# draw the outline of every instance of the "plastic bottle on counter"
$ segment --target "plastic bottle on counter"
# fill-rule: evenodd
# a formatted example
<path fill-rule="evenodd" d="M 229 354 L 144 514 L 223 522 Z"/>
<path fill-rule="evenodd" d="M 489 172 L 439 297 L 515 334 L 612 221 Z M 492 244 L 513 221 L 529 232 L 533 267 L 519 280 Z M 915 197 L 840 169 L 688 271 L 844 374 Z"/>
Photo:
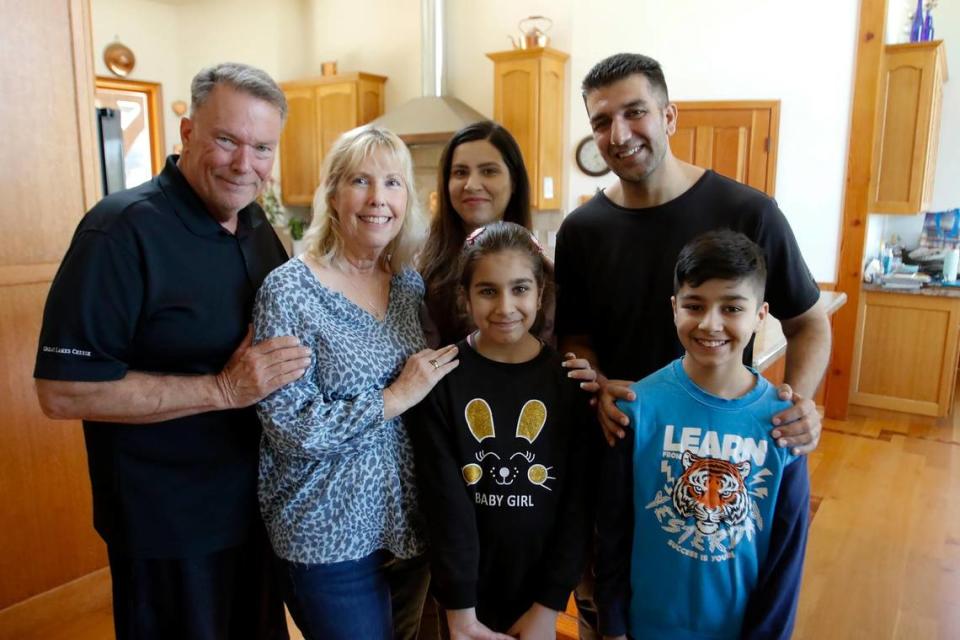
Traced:
<path fill-rule="evenodd" d="M 960 266 L 960 249 L 956 247 L 946 253 L 944 260 L 943 273 L 943 281 L 952 283 L 956 282 L 958 274 L 958 266 Z"/>

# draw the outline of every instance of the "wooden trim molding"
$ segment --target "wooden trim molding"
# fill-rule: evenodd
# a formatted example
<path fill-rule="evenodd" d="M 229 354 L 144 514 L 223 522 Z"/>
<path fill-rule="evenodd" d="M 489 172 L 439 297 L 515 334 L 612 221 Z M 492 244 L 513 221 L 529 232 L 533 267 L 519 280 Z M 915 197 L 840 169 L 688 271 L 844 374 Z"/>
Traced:
<path fill-rule="evenodd" d="M 101 76 L 96 76 L 96 88 L 103 89 L 134 92 L 145 94 L 148 105 L 148 123 L 151 146 L 151 164 L 152 172 L 155 176 L 162 170 L 165 158 L 164 149 L 162 103 L 162 89 L 160 83 L 124 79 Z"/>
<path fill-rule="evenodd" d="M 4 609 L 0 610 L 0 638 L 41 637 L 34 635 L 46 628 L 62 626 L 63 622 L 71 620 L 101 609 L 109 608 L 111 604 L 111 581 L 109 568 L 105 567 Z"/>
<path fill-rule="evenodd" d="M 100 198 L 99 159 L 96 146 L 97 135 L 94 105 L 95 95 L 94 86 L 88 82 L 94 75 L 92 32 L 92 20 L 89 0 L 68 0 L 71 28 L 72 43 L 71 52 L 74 67 L 76 110 L 80 157 L 78 158 L 82 179 L 84 205 L 86 210 L 92 208 Z"/>
<path fill-rule="evenodd" d="M 60 263 L 40 263 L 42 264 L 24 265 L 0 265 L 0 287 L 51 282 L 56 273 Z"/>
<path fill-rule="evenodd" d="M 860 7 L 851 124 L 848 148 L 842 226 L 840 230 L 840 253 L 838 261 L 837 289 L 847 294 L 847 304 L 839 310 L 834 319 L 833 347 L 828 372 L 824 404 L 826 417 L 841 420 L 846 418 L 849 403 L 854 346 L 858 317 L 861 275 L 868 212 L 869 192 L 879 91 L 881 59 L 883 54 L 887 0 L 861 0 Z"/>

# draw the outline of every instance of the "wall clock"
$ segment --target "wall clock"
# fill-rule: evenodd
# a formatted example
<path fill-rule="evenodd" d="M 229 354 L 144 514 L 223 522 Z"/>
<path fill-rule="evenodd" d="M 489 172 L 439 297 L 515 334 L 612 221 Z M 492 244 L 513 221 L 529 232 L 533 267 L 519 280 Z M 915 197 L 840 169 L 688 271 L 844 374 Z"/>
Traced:
<path fill-rule="evenodd" d="M 578 168 L 587 175 L 595 177 L 604 175 L 610 171 L 595 142 L 592 135 L 588 135 L 581 140 L 577 146 L 575 154 L 575 158 Z"/>

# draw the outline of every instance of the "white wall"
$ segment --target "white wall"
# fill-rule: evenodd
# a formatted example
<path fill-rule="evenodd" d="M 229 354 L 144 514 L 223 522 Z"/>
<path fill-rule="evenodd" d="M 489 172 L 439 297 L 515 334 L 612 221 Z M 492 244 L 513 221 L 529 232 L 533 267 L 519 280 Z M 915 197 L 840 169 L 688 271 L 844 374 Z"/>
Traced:
<path fill-rule="evenodd" d="M 134 52 L 137 63 L 127 79 L 161 83 L 163 124 L 165 141 L 163 147 L 166 155 L 171 153 L 172 145 L 179 140 L 179 130 L 178 119 L 169 107 L 172 102 L 179 99 L 189 102 L 189 78 L 185 82 L 180 76 L 180 58 L 177 47 L 179 29 L 178 8 L 172 5 L 148 0 L 91 0 L 93 48 L 97 75 L 115 77 L 106 67 L 103 61 L 103 49 L 117 38 Z"/>
<path fill-rule="evenodd" d="M 956 0 L 942 1 L 933 11 L 935 34 L 935 38 L 945 40 L 948 73 L 952 74 L 944 85 L 942 110 L 941 131 L 933 196 L 931 207 L 935 211 L 960 207 L 960 4 Z"/>
<path fill-rule="evenodd" d="M 309 77 L 320 75 L 320 66 L 323 61 L 336 60 L 341 73 L 359 71 L 388 76 L 385 88 L 385 102 L 388 109 L 420 95 L 420 0 L 305 0 L 311 37 L 307 53 L 305 75 Z"/>
<path fill-rule="evenodd" d="M 471 2 L 467 0 L 448 1 L 448 92 L 463 100 L 485 115 L 493 116 L 493 63 L 485 54 L 513 49 L 508 36 L 518 37 L 518 23 L 527 16 L 540 15 L 549 17 L 554 23 L 548 34 L 551 47 L 570 54 L 572 47 L 572 20 L 574 0 L 486 0 L 482 2 Z M 572 121 L 572 114 L 567 113 L 567 122 Z M 574 85 L 571 78 L 567 86 Z"/>
<path fill-rule="evenodd" d="M 188 80 L 204 66 L 226 61 L 245 63 L 260 67 L 279 81 L 298 78 L 305 72 L 305 41 L 311 31 L 303 19 L 303 3 L 299 0 L 272 0 L 268 3 L 258 0 L 205 0 L 182 3 L 179 8 L 180 31 L 179 36 L 180 75 Z"/>
<path fill-rule="evenodd" d="M 236 61 L 260 66 L 279 81 L 301 77 L 306 71 L 305 42 L 309 41 L 309 25 L 304 19 L 304 4 L 302 0 L 274 0 L 267 5 L 253 0 L 209 0 L 175 3 L 152 0 L 91 0 L 93 43 L 97 74 L 111 76 L 102 59 L 102 51 L 116 37 L 133 51 L 136 57 L 136 66 L 127 78 L 162 83 L 165 153 L 171 153 L 173 145 L 179 141 L 179 120 L 169 107 L 174 100 L 190 101 L 190 79 L 203 67 L 223 61 Z"/>

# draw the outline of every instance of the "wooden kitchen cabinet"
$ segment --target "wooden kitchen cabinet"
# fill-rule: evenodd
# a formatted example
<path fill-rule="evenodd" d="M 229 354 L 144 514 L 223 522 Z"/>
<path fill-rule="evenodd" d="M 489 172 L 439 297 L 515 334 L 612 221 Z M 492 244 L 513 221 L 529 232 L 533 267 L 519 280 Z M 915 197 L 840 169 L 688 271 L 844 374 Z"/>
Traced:
<path fill-rule="evenodd" d="M 346 131 L 371 121 L 384 112 L 384 87 L 387 77 L 364 73 L 351 73 L 300 81 L 285 82 L 280 85 L 286 96 L 288 104 L 288 114 L 280 145 L 281 196 L 285 205 L 310 206 L 316 189 L 319 185 L 323 159 L 339 136 Z"/>
<path fill-rule="evenodd" d="M 880 291 L 863 291 L 861 297 L 861 308 L 853 366 L 851 404 L 938 417 L 947 415 L 952 406 L 958 359 L 958 336 L 960 332 L 960 298 Z"/>
<path fill-rule="evenodd" d="M 931 41 L 886 46 L 881 61 L 881 76 L 877 110 L 877 132 L 874 144 L 873 170 L 871 174 L 869 211 L 879 213 L 915 214 L 928 208 L 932 195 L 939 136 L 942 95 L 942 84 L 946 79 L 946 65 L 943 41 Z"/>
<path fill-rule="evenodd" d="M 531 207 L 543 210 L 560 209 L 562 205 L 562 192 L 564 163 L 563 142 L 565 105 L 564 97 L 567 54 L 550 48 L 539 47 L 491 53 L 486 54 L 494 63 L 494 119 L 505 127 L 517 140 L 526 165 L 531 186 Z"/>
<path fill-rule="evenodd" d="M 669 138 L 672 154 L 679 159 L 716 172 L 753 187 L 770 195 L 774 195 L 779 123 L 780 101 L 699 101 L 676 103 L 680 115 L 675 133 Z"/>

